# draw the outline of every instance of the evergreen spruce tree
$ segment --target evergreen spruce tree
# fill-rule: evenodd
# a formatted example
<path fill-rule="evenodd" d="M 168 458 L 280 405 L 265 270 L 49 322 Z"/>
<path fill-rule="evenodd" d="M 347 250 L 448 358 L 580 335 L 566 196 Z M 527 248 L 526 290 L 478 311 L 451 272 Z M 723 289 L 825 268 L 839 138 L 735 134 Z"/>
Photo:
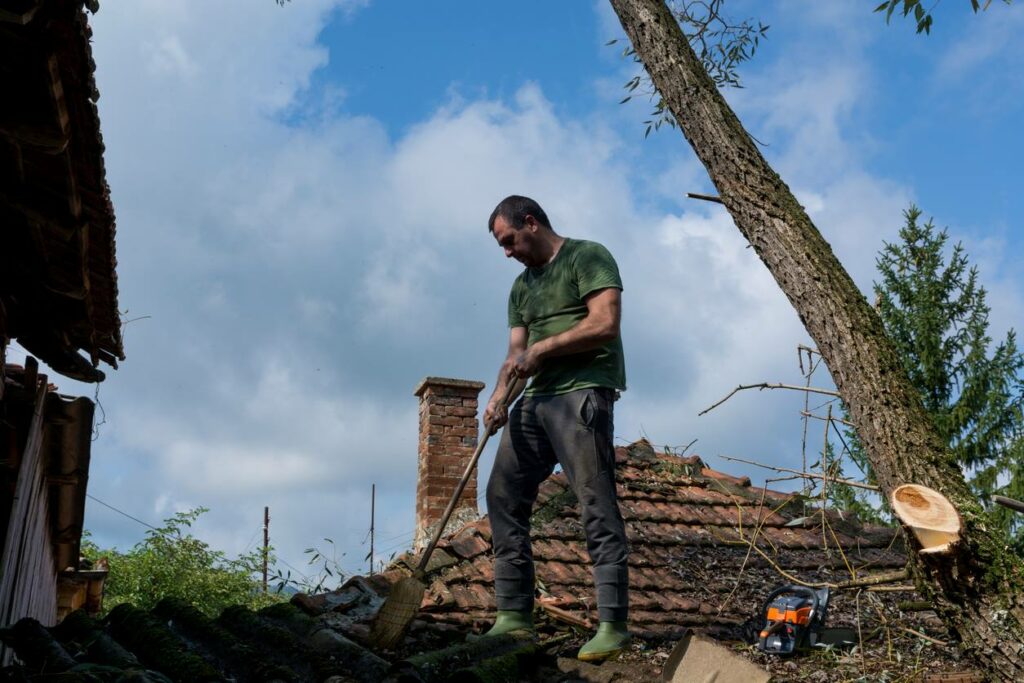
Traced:
<path fill-rule="evenodd" d="M 1024 357 L 1018 350 L 1013 329 L 989 352 L 991 345 L 985 289 L 979 285 L 977 267 L 970 267 L 961 244 L 955 245 L 946 260 L 947 230 L 937 230 L 931 220 L 921 224 L 921 210 L 913 205 L 904 212 L 905 224 L 896 243 L 886 243 L 876 262 L 881 280 L 875 283 L 876 306 L 886 330 L 898 350 L 910 379 L 920 394 L 938 433 L 948 444 L 951 455 L 969 476 L 971 486 L 985 503 L 996 493 L 1019 499 L 1024 498 L 1024 385 L 1021 374 Z M 1018 552 L 1024 551 L 1024 518 L 997 505 L 996 515 Z M 862 446 L 853 431 L 847 433 L 854 461 L 872 478 Z"/>

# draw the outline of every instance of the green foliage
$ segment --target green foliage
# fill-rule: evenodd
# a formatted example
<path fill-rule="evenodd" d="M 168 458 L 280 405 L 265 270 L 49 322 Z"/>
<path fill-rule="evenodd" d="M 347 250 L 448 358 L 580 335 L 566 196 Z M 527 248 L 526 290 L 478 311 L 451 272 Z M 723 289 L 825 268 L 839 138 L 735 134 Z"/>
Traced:
<path fill-rule="evenodd" d="M 931 221 L 920 224 L 921 211 L 913 205 L 904 213 L 905 223 L 898 243 L 885 245 L 876 263 L 882 281 L 875 283 L 876 306 L 888 334 L 899 353 L 912 384 L 917 388 L 938 434 L 947 443 L 952 458 L 969 474 L 971 486 L 985 502 L 995 493 L 1015 498 L 1024 497 L 1024 378 L 1024 356 L 1019 352 L 1012 329 L 994 349 L 988 333 L 989 315 L 985 289 L 979 285 L 977 268 L 969 267 L 967 256 L 959 243 L 947 255 L 948 232 L 937 230 Z M 1002 509 L 997 513 L 1004 529 L 1017 547 L 1024 550 L 1024 532 L 1018 519 Z M 850 434 L 853 459 L 871 476 L 864 450 L 854 434 Z"/>
<path fill-rule="evenodd" d="M 926 10 L 921 0 L 886 0 L 875 8 L 873 12 L 885 12 L 886 24 L 890 23 L 892 16 L 899 7 L 903 17 L 908 17 L 912 12 L 916 25 L 916 32 L 929 34 L 933 23 L 932 11 L 938 3 L 938 0 L 931 4 L 930 8 Z M 974 13 L 987 10 L 992 0 L 984 0 L 984 4 L 979 0 L 969 0 Z M 1012 4 L 1012 0 L 1002 0 L 1007 5 Z"/>
<path fill-rule="evenodd" d="M 102 550 L 87 538 L 83 540 L 82 555 L 89 559 L 108 558 L 110 572 L 105 585 L 104 611 L 108 612 L 119 604 L 130 603 L 143 610 L 150 610 L 164 597 L 175 597 L 186 601 L 208 616 L 217 616 L 226 606 L 242 604 L 255 609 L 283 600 L 279 595 L 262 593 L 260 583 L 256 578 L 262 568 L 262 553 L 255 551 L 230 559 L 223 552 L 213 550 L 204 542 L 192 536 L 189 531 L 193 523 L 208 509 L 199 508 L 176 514 L 165 520 L 162 527 L 147 532 L 146 538 L 128 551 L 122 553 L 116 549 Z"/>
<path fill-rule="evenodd" d="M 279 592 L 289 588 L 311 595 L 320 593 L 338 588 L 343 584 L 347 576 L 343 570 L 340 562 L 346 553 L 339 553 L 332 539 L 324 537 L 324 541 L 329 547 L 329 551 L 315 545 L 305 549 L 304 553 L 307 557 L 307 564 L 310 574 L 294 575 L 290 569 L 285 571 L 275 569 L 271 577 Z"/>
<path fill-rule="evenodd" d="M 722 16 L 721 9 L 724 0 L 668 0 L 667 4 L 706 71 L 717 86 L 741 87 L 738 71 L 739 64 L 753 58 L 761 39 L 765 38 L 769 27 L 752 19 L 735 22 Z M 649 119 L 642 122 L 646 126 L 645 137 L 665 125 L 675 128 L 678 124 L 668 107 L 646 74 L 631 79 L 624 84 L 627 95 L 619 102 L 623 105 L 637 94 L 644 94 L 657 101 Z M 637 63 L 642 63 L 632 47 L 625 47 L 622 57 L 631 57 Z M 617 40 L 611 40 L 608 45 L 616 44 Z"/>

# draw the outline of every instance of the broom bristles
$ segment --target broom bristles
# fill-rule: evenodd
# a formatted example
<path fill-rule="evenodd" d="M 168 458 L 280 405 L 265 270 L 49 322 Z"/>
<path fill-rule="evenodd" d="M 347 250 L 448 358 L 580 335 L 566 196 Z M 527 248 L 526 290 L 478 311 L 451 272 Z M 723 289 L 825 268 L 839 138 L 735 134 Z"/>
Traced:
<path fill-rule="evenodd" d="M 388 597 L 378 613 L 372 628 L 370 638 L 378 646 L 385 649 L 392 649 L 401 639 L 406 629 L 420 609 L 426 585 L 411 576 L 397 582 L 391 587 Z"/>

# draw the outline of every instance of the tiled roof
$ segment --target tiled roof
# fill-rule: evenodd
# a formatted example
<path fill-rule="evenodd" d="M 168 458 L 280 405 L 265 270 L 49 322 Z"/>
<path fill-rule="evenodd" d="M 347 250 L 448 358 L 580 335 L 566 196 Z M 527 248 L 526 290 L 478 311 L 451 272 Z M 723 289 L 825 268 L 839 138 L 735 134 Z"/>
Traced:
<path fill-rule="evenodd" d="M 61 374 L 85 381 L 100 381 L 103 374 L 94 368 L 101 360 L 115 367 L 124 357 L 117 301 L 114 213 L 106 180 L 90 39 L 91 32 L 83 5 L 96 9 L 96 3 L 79 0 L 43 0 L 5 4 L 0 23 L 0 90 L 6 106 L 0 124 L 0 210 L 6 231 L 0 243 L 0 292 L 0 327 Z M 77 350 L 86 352 L 88 360 L 78 355 Z"/>
<path fill-rule="evenodd" d="M 771 588 L 787 582 L 763 555 L 750 550 L 749 540 L 756 537 L 756 546 L 780 568 L 804 581 L 837 583 L 850 578 L 847 564 L 861 576 L 901 569 L 906 561 L 895 528 L 862 526 L 856 520 L 829 513 L 823 529 L 820 514 L 798 496 L 751 486 L 749 478 L 732 476 L 711 469 L 698 457 L 657 453 L 649 443 L 642 441 L 616 449 L 618 494 L 630 541 L 631 629 L 640 635 L 671 638 L 690 625 L 736 637 Z M 563 474 L 555 474 L 542 485 L 533 516 L 533 547 L 541 601 L 554 614 L 569 621 L 592 622 L 596 617 L 589 560 L 574 498 Z M 430 563 L 430 585 L 423 601 L 422 619 L 466 627 L 485 624 L 494 617 L 493 576 L 489 524 L 485 518 L 443 539 Z M 414 557 L 404 556 L 398 563 L 414 567 Z M 395 577 L 404 570 L 395 566 L 389 573 Z"/>
<path fill-rule="evenodd" d="M 617 450 L 619 495 L 631 542 L 631 632 L 646 639 L 617 662 L 597 667 L 573 659 L 587 631 L 571 633 L 566 624 L 584 625 L 596 619 L 588 562 L 573 499 L 562 475 L 552 476 L 543 486 L 532 522 L 540 598 L 549 618 L 538 621 L 542 642 L 464 642 L 467 631 L 486 627 L 494 617 L 490 528 L 485 518 L 443 538 L 428 565 L 427 589 L 421 609 L 396 651 L 379 651 L 369 636 L 371 624 L 395 578 L 407 576 L 417 557 L 402 556 L 383 574 L 353 577 L 335 591 L 311 596 L 298 594 L 291 601 L 256 612 L 233 606 L 211 620 L 180 601 L 165 600 L 148 613 L 122 604 L 102 621 L 90 621 L 77 614 L 50 632 L 61 646 L 39 649 L 31 644 L 50 637 L 30 620 L 0 635 L 14 642 L 26 672 L 59 671 L 84 662 L 102 663 L 134 675 L 145 668 L 151 680 L 191 680 L 379 681 L 496 680 L 562 681 L 569 680 L 635 682 L 655 680 L 676 636 L 687 626 L 725 637 L 739 638 L 771 589 L 787 581 L 778 570 L 804 581 L 838 583 L 849 577 L 848 564 L 861 577 L 902 568 L 905 559 L 893 529 L 860 525 L 831 513 L 823 530 L 818 514 L 795 496 L 751 486 L 749 480 L 714 471 L 697 458 L 658 453 L 645 441 Z M 829 608 L 827 626 L 857 626 L 864 639 L 857 656 L 803 657 L 798 662 L 761 654 L 737 644 L 733 650 L 772 672 L 776 680 L 877 680 L 883 675 L 909 680 L 937 671 L 961 670 L 954 647 L 934 646 L 946 633 L 933 613 L 898 606 L 915 595 L 910 590 L 862 595 L 858 606 L 851 591 L 837 591 Z M 756 544 L 778 569 L 742 540 L 756 537 Z M 914 634 L 926 632 L 930 642 Z"/>

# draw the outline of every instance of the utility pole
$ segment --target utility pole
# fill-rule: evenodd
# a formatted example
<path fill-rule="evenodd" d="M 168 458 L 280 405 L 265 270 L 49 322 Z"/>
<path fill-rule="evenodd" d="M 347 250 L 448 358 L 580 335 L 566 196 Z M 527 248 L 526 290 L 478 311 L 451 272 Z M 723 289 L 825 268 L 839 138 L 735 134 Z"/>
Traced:
<path fill-rule="evenodd" d="M 267 593 L 268 587 L 268 566 L 269 544 L 269 524 L 270 520 L 269 513 L 269 507 L 265 505 L 264 512 L 263 541 L 262 574 L 262 587 L 263 593 Z"/>
<path fill-rule="evenodd" d="M 375 514 L 375 482 L 371 489 L 371 515 L 370 538 L 370 552 L 369 557 L 370 575 L 373 575 L 374 559 L 374 536 Z"/>

